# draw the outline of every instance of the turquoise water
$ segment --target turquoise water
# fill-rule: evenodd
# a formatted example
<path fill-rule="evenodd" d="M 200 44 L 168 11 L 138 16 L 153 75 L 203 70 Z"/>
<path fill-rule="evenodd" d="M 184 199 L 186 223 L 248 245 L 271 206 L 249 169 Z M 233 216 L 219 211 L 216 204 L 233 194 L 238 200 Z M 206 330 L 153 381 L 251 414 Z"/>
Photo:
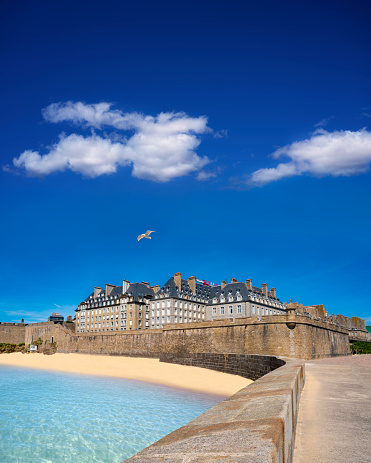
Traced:
<path fill-rule="evenodd" d="M 183 425 L 220 401 L 218 397 L 194 393 L 136 381 L 103 377 L 66 374 L 21 368 L 0 366 L 0 462 L 9 463 L 45 463 L 66 462 L 81 463 L 86 462 L 119 463 L 160 438 Z"/>

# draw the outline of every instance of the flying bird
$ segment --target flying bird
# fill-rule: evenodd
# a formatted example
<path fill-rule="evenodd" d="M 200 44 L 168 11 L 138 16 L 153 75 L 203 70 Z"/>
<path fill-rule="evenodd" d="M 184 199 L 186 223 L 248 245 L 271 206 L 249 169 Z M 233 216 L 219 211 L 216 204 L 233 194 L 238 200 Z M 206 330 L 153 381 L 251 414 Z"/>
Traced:
<path fill-rule="evenodd" d="M 144 234 L 139 235 L 137 239 L 137 243 L 138 241 L 139 243 L 140 239 L 145 238 L 151 239 L 150 235 L 149 237 L 150 233 L 155 232 L 155 231 L 146 230 L 148 231 Z"/>

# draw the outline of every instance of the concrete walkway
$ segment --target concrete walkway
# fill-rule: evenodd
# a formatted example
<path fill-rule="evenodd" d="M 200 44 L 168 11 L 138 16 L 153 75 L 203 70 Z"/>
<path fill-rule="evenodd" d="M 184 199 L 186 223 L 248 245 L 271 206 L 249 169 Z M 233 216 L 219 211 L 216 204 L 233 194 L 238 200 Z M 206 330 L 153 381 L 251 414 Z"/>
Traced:
<path fill-rule="evenodd" d="M 359 355 L 355 356 L 306 361 L 305 369 L 306 379 L 300 402 L 293 463 L 371 463 L 371 355 Z"/>

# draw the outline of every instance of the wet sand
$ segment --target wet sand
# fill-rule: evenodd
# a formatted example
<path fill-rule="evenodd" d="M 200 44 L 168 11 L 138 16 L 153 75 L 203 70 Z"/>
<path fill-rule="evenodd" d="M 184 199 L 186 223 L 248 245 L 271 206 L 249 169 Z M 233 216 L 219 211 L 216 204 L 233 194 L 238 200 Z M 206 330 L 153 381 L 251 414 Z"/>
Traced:
<path fill-rule="evenodd" d="M 108 356 L 101 355 L 67 354 L 58 353 L 53 355 L 46 355 L 35 353 L 24 354 L 20 353 L 0 354 L 0 365 L 6 365 L 89 375 L 108 376 L 137 380 L 174 387 L 227 397 L 235 393 L 253 381 L 234 375 L 214 371 L 202 368 L 163 363 L 156 359 Z"/>

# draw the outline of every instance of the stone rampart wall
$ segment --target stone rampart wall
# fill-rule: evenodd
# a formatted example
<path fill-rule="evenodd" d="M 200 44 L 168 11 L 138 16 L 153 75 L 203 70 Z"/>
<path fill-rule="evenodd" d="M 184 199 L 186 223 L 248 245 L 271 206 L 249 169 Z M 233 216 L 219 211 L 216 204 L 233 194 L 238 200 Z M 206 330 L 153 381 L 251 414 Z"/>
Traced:
<path fill-rule="evenodd" d="M 310 317 L 296 315 L 294 324 L 287 322 L 286 316 L 264 316 L 260 319 L 254 317 L 184 324 L 168 325 L 160 330 L 147 330 L 106 333 L 74 333 L 62 326 L 50 322 L 26 326 L 26 345 L 40 337 L 43 341 L 56 343 L 58 352 L 78 352 L 82 353 L 147 357 L 159 358 L 162 354 L 183 354 L 216 353 L 251 354 L 309 359 L 346 355 L 350 355 L 348 331 L 332 323 L 315 320 Z"/>
<path fill-rule="evenodd" d="M 263 316 L 260 320 L 256 317 L 242 318 L 230 320 L 217 321 L 183 325 L 168 325 L 164 327 L 164 352 L 181 353 L 227 353 L 250 354 L 281 356 L 309 359 L 346 355 L 350 355 L 348 331 L 332 323 L 315 320 L 310 317 L 296 315 L 293 328 L 285 316 Z"/>
<path fill-rule="evenodd" d="M 249 379 L 256 380 L 273 370 L 284 365 L 286 361 L 273 356 L 264 356 L 241 354 L 223 354 L 207 353 L 185 354 L 179 354 L 165 353 L 160 356 L 160 362 L 174 363 L 184 365 L 200 367 L 215 370 L 221 372 L 238 375 Z"/>
<path fill-rule="evenodd" d="M 177 463 L 186 462 L 191 463 L 202 462 L 207 463 L 218 462 L 291 463 L 294 444 L 297 416 L 301 391 L 304 385 L 304 362 L 287 359 L 275 359 L 287 361 L 285 365 L 275 369 L 221 403 L 216 405 L 194 420 L 158 441 L 127 460 L 127 463 Z M 260 364 L 256 357 L 258 370 Z M 214 354 L 216 359 L 219 354 Z M 263 356 L 260 360 L 264 362 Z"/>
<path fill-rule="evenodd" d="M 25 342 L 25 333 L 26 325 L 12 325 L 0 324 L 0 343 L 19 344 Z"/>

